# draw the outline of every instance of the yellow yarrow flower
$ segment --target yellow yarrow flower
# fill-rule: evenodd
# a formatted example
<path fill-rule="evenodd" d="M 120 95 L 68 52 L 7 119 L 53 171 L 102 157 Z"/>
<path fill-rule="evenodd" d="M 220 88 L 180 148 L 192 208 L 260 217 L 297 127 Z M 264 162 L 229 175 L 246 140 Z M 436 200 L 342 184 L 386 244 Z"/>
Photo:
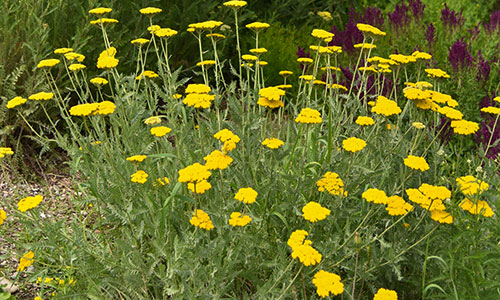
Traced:
<path fill-rule="evenodd" d="M 100 77 L 95 77 L 90 80 L 91 83 L 97 86 L 105 85 L 108 84 L 108 80 L 104 78 Z"/>
<path fill-rule="evenodd" d="M 6 108 L 10 109 L 23 104 L 27 102 L 27 99 L 17 96 L 7 102 L 6 107 Z"/>
<path fill-rule="evenodd" d="M 438 108 L 438 112 L 443 115 L 452 120 L 460 120 L 463 118 L 463 114 L 458 110 L 447 106 L 442 107 Z M 500 109 L 499 110 L 500 112 Z"/>
<path fill-rule="evenodd" d="M 20 260 L 19 264 L 17 268 L 17 271 L 20 272 L 24 271 L 24 269 L 32 265 L 34 261 L 34 253 L 33 251 L 29 251 L 20 258 Z"/>
<path fill-rule="evenodd" d="M 2 158 L 8 155 L 13 155 L 14 153 L 10 147 L 0 147 L 0 158 Z"/>
<path fill-rule="evenodd" d="M 178 171 L 179 176 L 178 178 L 178 182 L 187 183 L 201 182 L 202 181 L 208 179 L 211 175 L 211 173 L 206 166 L 202 165 L 198 163 L 194 163 L 194 164 L 188 166 Z"/>
<path fill-rule="evenodd" d="M 197 194 L 202 194 L 204 193 L 212 187 L 210 183 L 206 180 L 201 180 L 203 181 L 195 182 L 189 182 L 187 186 L 190 191 Z"/>
<path fill-rule="evenodd" d="M 442 224 L 444 223 L 447 224 L 452 224 L 453 222 L 453 218 L 450 213 L 449 213 L 444 210 L 438 209 L 434 209 L 436 210 L 430 210 L 431 214 L 431 219 L 432 219 Z"/>
<path fill-rule="evenodd" d="M 135 45 L 141 46 L 149 42 L 150 40 L 143 38 L 138 38 L 131 41 L 131 43 Z"/>
<path fill-rule="evenodd" d="M 88 116 L 96 113 L 98 109 L 98 103 L 87 103 L 85 104 L 81 104 L 71 107 L 69 111 L 70 115 L 75 116 Z"/>
<path fill-rule="evenodd" d="M 147 157 L 146 155 L 132 155 L 134 156 L 127 157 L 126 160 L 132 162 L 140 162 L 144 161 Z"/>
<path fill-rule="evenodd" d="M 408 157 L 404 159 L 404 164 L 409 167 L 415 170 L 425 171 L 430 169 L 429 165 L 428 164 L 425 159 L 425 158 L 417 156 L 411 155 L 408 156 Z"/>
<path fill-rule="evenodd" d="M 73 48 L 58 48 L 53 51 L 54 54 L 60 54 L 64 55 L 65 54 L 73 51 Z"/>
<path fill-rule="evenodd" d="M 199 62 L 195 65 L 198 67 L 208 67 L 212 66 L 216 64 L 216 61 L 214 60 L 205 60 L 201 62 Z"/>
<path fill-rule="evenodd" d="M 29 96 L 28 99 L 31 100 L 38 101 L 49 100 L 53 98 L 54 94 L 50 92 L 40 92 Z"/>
<path fill-rule="evenodd" d="M 433 56 L 427 53 L 418 51 L 414 51 L 411 55 L 417 59 L 430 60 L 432 57 Z"/>
<path fill-rule="evenodd" d="M 110 48 L 101 52 L 99 56 L 97 64 L 97 68 L 102 69 L 108 69 L 116 67 L 118 64 L 119 60 L 115 58 L 117 51 L 115 47 L 110 47 Z"/>
<path fill-rule="evenodd" d="M 301 245 L 304 244 L 305 238 L 308 235 L 307 231 L 299 229 L 300 230 L 295 230 L 290 236 L 287 242 L 287 244 L 292 250 Z"/>
<path fill-rule="evenodd" d="M 467 211 L 472 214 L 477 215 L 481 215 L 485 217 L 492 217 L 494 214 L 494 212 L 486 201 L 478 200 L 474 200 L 474 202 L 470 200 L 466 197 L 459 205 L 463 210 Z"/>
<path fill-rule="evenodd" d="M 149 175 L 144 171 L 142 170 L 138 170 L 138 171 L 134 173 L 130 176 L 132 182 L 137 183 L 143 184 L 146 182 Z"/>
<path fill-rule="evenodd" d="M 158 25 L 152 25 L 147 27 L 148 32 L 151 32 L 149 33 L 154 34 L 154 32 L 162 28 Z"/>
<path fill-rule="evenodd" d="M 395 291 L 382 288 L 380 288 L 374 296 L 373 300 L 398 300 L 398 297 L 396 292 Z"/>
<path fill-rule="evenodd" d="M 151 16 L 156 14 L 162 12 L 162 9 L 154 7 L 147 7 L 139 10 L 139 11 L 141 14 Z"/>
<path fill-rule="evenodd" d="M 285 91 L 275 87 L 266 87 L 268 88 L 263 88 L 259 90 L 259 94 L 260 96 L 272 101 L 276 101 L 280 100 L 281 96 L 283 96 L 285 95 Z"/>
<path fill-rule="evenodd" d="M 119 23 L 119 21 L 115 19 L 111 18 L 98 18 L 100 19 L 90 21 L 90 24 L 95 25 L 100 24 L 98 25 L 112 24 Z"/>
<path fill-rule="evenodd" d="M 230 218 L 228 222 L 231 226 L 235 227 L 240 226 L 238 227 L 243 227 L 250 223 L 252 219 L 251 218 L 251 217 L 247 215 L 243 215 L 239 212 L 233 212 L 232 214 L 231 212 Z"/>
<path fill-rule="evenodd" d="M 162 177 L 164 178 L 159 178 L 154 182 L 153 183 L 154 186 L 164 186 L 170 183 L 169 179 L 166 177 Z"/>
<path fill-rule="evenodd" d="M 342 146 L 344 149 L 345 150 L 351 152 L 357 152 L 362 150 L 367 145 L 365 141 L 361 139 L 355 137 L 351 137 L 347 139 L 346 139 L 342 142 Z"/>
<path fill-rule="evenodd" d="M 500 115 L 500 108 L 491 106 L 489 106 L 487 107 L 481 108 L 481 111 L 487 113 L 495 114 L 496 115 Z"/>
<path fill-rule="evenodd" d="M 401 113 L 401 109 L 397 104 L 396 102 L 387 98 L 383 96 L 378 96 L 377 99 L 375 106 L 372 107 L 372 112 L 386 116 L 390 116 L 392 115 Z"/>
<path fill-rule="evenodd" d="M 412 125 L 414 128 L 419 129 L 424 129 L 425 127 L 425 125 L 423 123 L 419 122 L 413 122 Z"/>
<path fill-rule="evenodd" d="M 234 161 L 231 157 L 224 153 L 218 150 L 214 150 L 212 153 L 204 157 L 205 163 L 206 161 L 205 166 L 210 170 L 220 169 L 221 170 L 225 169 Z"/>
<path fill-rule="evenodd" d="M 489 186 L 487 183 L 481 180 L 477 179 L 474 176 L 470 175 L 466 175 L 468 176 L 464 176 L 456 178 L 456 182 L 463 194 L 466 195 L 471 196 L 482 193 L 484 191 L 488 190 Z"/>
<path fill-rule="evenodd" d="M 367 202 L 371 202 L 375 204 L 387 204 L 388 202 L 388 198 L 386 194 L 383 190 L 381 190 L 374 188 L 369 188 L 362 194 L 362 198 L 364 198 Z"/>
<path fill-rule="evenodd" d="M 328 43 L 329 42 L 331 41 L 334 36 L 334 34 L 325 30 L 321 29 L 313 29 L 313 30 L 311 34 L 315 38 L 323 40 Z"/>
<path fill-rule="evenodd" d="M 159 76 L 158 74 L 153 71 L 147 70 L 145 70 L 136 77 L 136 80 L 140 80 L 144 78 L 150 78 L 148 79 L 158 78 Z"/>
<path fill-rule="evenodd" d="M 368 24 L 367 24 L 360 23 L 356 24 L 357 29 L 364 33 L 377 36 L 385 36 L 386 34 L 386 33 L 375 27 Z"/>
<path fill-rule="evenodd" d="M 208 94 L 211 90 L 212 89 L 208 86 L 204 84 L 189 84 L 186 89 L 185 92 L 187 94 Z"/>
<path fill-rule="evenodd" d="M 479 128 L 479 124 L 475 122 L 471 121 L 461 120 L 452 120 L 450 126 L 454 129 L 454 133 L 460 134 L 463 135 L 467 135 L 475 133 Z"/>
<path fill-rule="evenodd" d="M 247 5 L 247 2 L 245 1 L 238 1 L 234 0 L 232 1 L 228 1 L 223 3 L 224 6 L 229 7 L 236 10 Z"/>
<path fill-rule="evenodd" d="M 278 139 L 274 138 L 266 138 L 262 143 L 263 146 L 265 146 L 270 149 L 276 149 L 284 145 L 284 142 Z"/>
<path fill-rule="evenodd" d="M 31 196 L 21 199 L 18 203 L 18 210 L 22 212 L 26 212 L 26 211 L 36 207 L 40 204 L 43 199 L 43 196 L 41 195 L 37 195 L 35 196 Z"/>
<path fill-rule="evenodd" d="M 292 75 L 293 75 L 293 72 L 291 72 L 293 71 L 283 70 L 279 72 L 279 75 L 285 77 Z"/>
<path fill-rule="evenodd" d="M 328 22 L 328 21 L 332 21 L 333 19 L 330 12 L 326 11 L 318 11 L 317 14 L 320 17 L 325 21 Z"/>
<path fill-rule="evenodd" d="M 169 128 L 165 126 L 158 126 L 151 128 L 150 131 L 151 134 L 157 137 L 162 137 L 171 132 L 171 128 Z"/>
<path fill-rule="evenodd" d="M 64 56 L 67 60 L 71 61 L 75 60 L 79 62 L 83 62 L 85 58 L 86 57 L 82 54 L 74 52 L 67 52 L 69 53 L 65 53 Z"/>
<path fill-rule="evenodd" d="M 308 108 L 303 108 L 295 120 L 296 123 L 311 124 L 317 124 L 322 122 L 322 119 L 319 111 L 314 109 Z"/>
<path fill-rule="evenodd" d="M 6 212 L 2 209 L 0 209 L 0 225 L 2 225 L 6 219 L 7 217 L 7 216 Z"/>
<path fill-rule="evenodd" d="M 370 126 L 375 124 L 373 118 L 365 116 L 358 116 L 355 122 L 357 124 L 361 126 Z"/>
<path fill-rule="evenodd" d="M 324 220 L 331 212 L 330 210 L 326 208 L 321 206 L 319 203 L 312 201 L 308 203 L 302 208 L 302 210 L 304 219 L 313 223 L 319 221 Z"/>
<path fill-rule="evenodd" d="M 174 30 L 170 28 L 162 28 L 157 30 L 153 33 L 157 36 L 161 38 L 169 38 L 174 36 L 178 34 L 178 31 Z"/>
<path fill-rule="evenodd" d="M 74 64 L 72 64 L 68 66 L 68 68 L 70 71 L 74 71 L 75 72 L 86 68 L 86 66 L 82 64 L 76 63 Z"/>
<path fill-rule="evenodd" d="M 100 7 L 98 8 L 90 9 L 88 12 L 88 13 L 99 16 L 104 14 L 109 13 L 112 11 L 112 8 Z"/>
<path fill-rule="evenodd" d="M 212 30 L 224 24 L 220 21 L 209 20 L 209 21 L 200 22 L 191 24 L 188 25 L 189 28 L 192 29 L 200 31 L 207 30 Z"/>
<path fill-rule="evenodd" d="M 190 223 L 194 226 L 204 229 L 208 231 L 214 228 L 214 226 L 210 218 L 207 213 L 206 214 L 203 210 L 197 209 L 193 214 L 192 218 L 190 219 Z"/>
<path fill-rule="evenodd" d="M 258 195 L 258 194 L 255 190 L 250 187 L 246 187 L 248 188 L 240 188 L 237 193 L 236 193 L 234 198 L 239 201 L 248 204 L 254 203 L 255 202 Z"/>
<path fill-rule="evenodd" d="M 261 22 L 254 22 L 249 24 L 248 25 L 247 23 L 246 28 L 256 31 L 258 31 L 269 28 L 270 26 L 270 24 Z"/>
<path fill-rule="evenodd" d="M 341 277 L 339 275 L 322 270 L 320 270 L 313 276 L 312 282 L 316 287 L 317 295 L 323 298 L 329 297 L 330 293 L 334 296 L 342 294 L 344 291 L 344 285 L 341 281 Z"/>
<path fill-rule="evenodd" d="M 46 59 L 42 60 L 38 63 L 37 68 L 50 68 L 60 63 L 60 60 L 58 59 Z"/>
<path fill-rule="evenodd" d="M 428 74 L 428 77 L 437 78 L 450 78 L 450 76 L 444 71 L 440 69 L 436 68 L 432 69 L 431 68 L 423 70 Z"/>
<path fill-rule="evenodd" d="M 388 197 L 387 198 L 387 205 L 386 209 L 390 216 L 399 216 L 404 215 L 410 211 L 413 210 L 413 206 L 405 201 L 402 197 L 396 195 Z"/>
<path fill-rule="evenodd" d="M 294 259 L 298 258 L 301 263 L 305 266 L 310 266 L 315 265 L 321 262 L 322 256 L 319 252 L 310 245 L 312 242 L 308 240 L 307 239 L 304 243 L 304 244 L 296 246 L 292 251 L 291 257 Z"/>
<path fill-rule="evenodd" d="M 358 43 L 360 44 L 356 44 L 352 47 L 356 48 L 361 49 L 376 49 L 376 45 L 367 43 Z"/>
<path fill-rule="evenodd" d="M 191 107 L 197 108 L 208 109 L 211 105 L 211 104 L 215 99 L 215 95 L 201 94 L 191 93 L 193 94 L 189 94 L 184 98 L 183 103 Z"/>
<path fill-rule="evenodd" d="M 340 195 L 346 196 L 348 195 L 347 191 L 344 191 L 343 186 L 344 188 L 344 184 L 343 182 L 337 173 L 331 172 L 326 172 L 321 179 L 317 181 L 316 185 L 318 186 L 318 191 L 322 192 L 326 190 L 330 194 L 339 196 Z"/>

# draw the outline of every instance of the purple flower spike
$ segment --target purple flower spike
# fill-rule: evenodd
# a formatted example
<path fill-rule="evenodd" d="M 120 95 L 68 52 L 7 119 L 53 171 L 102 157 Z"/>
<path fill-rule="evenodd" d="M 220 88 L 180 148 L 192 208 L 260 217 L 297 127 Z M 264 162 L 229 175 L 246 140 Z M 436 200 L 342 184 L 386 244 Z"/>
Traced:
<path fill-rule="evenodd" d="M 409 4 L 412 10 L 413 15 L 417 20 L 421 20 L 423 18 L 425 6 L 421 1 L 422 0 L 409 0 Z"/>
<path fill-rule="evenodd" d="M 428 26 L 425 34 L 427 42 L 428 42 L 429 48 L 430 49 L 432 48 L 434 43 L 435 43 L 435 28 L 433 24 L 431 22 Z"/>
<path fill-rule="evenodd" d="M 411 20 L 409 13 L 409 7 L 405 4 L 403 0 L 402 0 L 400 4 L 396 4 L 396 6 L 393 12 L 392 13 L 388 13 L 389 20 L 391 24 L 392 27 L 396 30 L 403 27 L 409 24 Z"/>
<path fill-rule="evenodd" d="M 445 2 L 445 7 L 441 12 L 441 19 L 443 23 L 444 26 L 451 30 L 454 30 L 458 25 L 458 27 L 462 27 L 465 21 L 464 16 L 463 18 L 462 12 L 458 13 L 453 10 L 449 9 L 446 3 Z"/>
<path fill-rule="evenodd" d="M 479 50 L 478 53 L 478 63 L 477 68 L 478 66 L 478 72 L 477 77 L 478 81 L 483 82 L 488 81 L 491 69 L 491 68 L 487 60 L 486 60 L 482 57 L 481 50 Z"/>
<path fill-rule="evenodd" d="M 460 69 L 467 68 L 472 66 L 474 60 L 469 51 L 467 43 L 464 42 L 464 38 L 456 41 L 452 46 L 450 50 L 448 58 L 451 65 L 455 73 L 459 71 Z"/>
<path fill-rule="evenodd" d="M 500 32 L 500 8 L 499 10 L 492 12 L 492 14 L 490 16 L 490 21 L 483 24 L 483 27 L 487 33 L 491 35 L 492 34 L 496 31 Z"/>

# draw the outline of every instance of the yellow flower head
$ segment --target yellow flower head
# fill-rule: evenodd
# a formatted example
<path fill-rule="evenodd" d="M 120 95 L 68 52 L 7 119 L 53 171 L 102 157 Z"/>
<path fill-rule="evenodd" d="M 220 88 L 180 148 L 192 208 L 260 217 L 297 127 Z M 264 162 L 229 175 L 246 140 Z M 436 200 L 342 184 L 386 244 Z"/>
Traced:
<path fill-rule="evenodd" d="M 158 74 L 153 71 L 147 70 L 144 71 L 136 77 L 136 80 L 140 80 L 144 78 L 150 78 L 148 79 L 158 78 L 159 76 Z"/>
<path fill-rule="evenodd" d="M 486 113 L 490 113 L 496 115 L 500 115 L 500 108 L 492 106 L 488 106 L 488 107 L 481 108 L 481 111 Z"/>
<path fill-rule="evenodd" d="M 97 25 L 97 24 L 101 25 L 110 24 L 114 24 L 119 22 L 118 20 L 111 18 L 98 18 L 100 19 L 90 21 L 90 24 Z"/>
<path fill-rule="evenodd" d="M 457 178 L 456 177 L 456 182 L 460 189 L 464 195 L 471 196 L 479 194 L 483 192 L 484 191 L 488 190 L 489 186 L 487 183 L 481 180 L 477 179 L 474 176 L 470 175 L 466 175 L 468 176 L 464 176 Z"/>
<path fill-rule="evenodd" d="M 374 188 L 369 188 L 362 194 L 362 198 L 364 198 L 367 202 L 371 202 L 375 204 L 387 204 L 388 200 L 388 198 L 386 194 L 383 190 L 381 190 Z"/>
<path fill-rule="evenodd" d="M 70 52 L 73 52 L 73 48 L 58 48 L 53 51 L 55 55 L 56 54 L 61 54 L 63 55 Z"/>
<path fill-rule="evenodd" d="M 43 196 L 39 195 L 35 195 L 37 196 L 31 196 L 21 199 L 18 203 L 18 210 L 22 212 L 26 212 L 26 211 L 36 207 L 40 204 L 43 199 Z"/>
<path fill-rule="evenodd" d="M 34 260 L 34 253 L 33 251 L 29 251 L 20 258 L 20 260 L 19 264 L 17 268 L 17 271 L 20 272 L 24 271 L 25 268 L 30 266 L 33 264 Z"/>
<path fill-rule="evenodd" d="M 278 139 L 274 138 L 267 138 L 262 142 L 262 146 L 263 145 L 270 149 L 276 149 L 284 145 L 284 142 Z"/>
<path fill-rule="evenodd" d="M 390 116 L 392 115 L 401 113 L 401 109 L 397 104 L 396 102 L 387 98 L 383 96 L 378 96 L 377 99 L 375 106 L 372 107 L 372 112 L 386 116 Z"/>
<path fill-rule="evenodd" d="M 207 30 L 212 30 L 223 25 L 223 22 L 219 21 L 209 20 L 210 21 L 201 22 L 190 24 L 188 26 L 189 28 L 200 31 Z"/>
<path fill-rule="evenodd" d="M 108 13 L 109 13 L 113 10 L 110 8 L 100 7 L 98 8 L 91 9 L 87 12 L 89 13 L 98 16 Z"/>
<path fill-rule="evenodd" d="M 248 25 L 247 23 L 246 28 L 256 31 L 258 31 L 269 28 L 270 26 L 270 24 L 261 22 L 254 22 L 249 24 Z"/>
<path fill-rule="evenodd" d="M 247 215 L 243 215 L 239 212 L 233 212 L 232 214 L 231 212 L 230 218 L 228 222 L 230 226 L 236 227 L 238 226 L 243 227 L 250 223 L 252 219 L 251 218 L 251 217 Z"/>
<path fill-rule="evenodd" d="M 208 94 L 211 90 L 212 89 L 208 86 L 204 84 L 189 84 L 186 89 L 185 92 L 188 94 Z"/>
<path fill-rule="evenodd" d="M 74 71 L 75 72 L 86 68 L 86 66 L 82 64 L 76 63 L 74 64 L 72 64 L 68 66 L 68 68 L 70 71 Z"/>
<path fill-rule="evenodd" d="M 2 158 L 8 155 L 13 155 L 14 153 L 10 147 L 0 147 L 0 158 Z"/>
<path fill-rule="evenodd" d="M 481 215 L 485 217 L 492 217 L 494 214 L 494 212 L 486 201 L 478 200 L 479 199 L 474 200 L 474 202 L 470 200 L 466 197 L 459 205 L 462 209 L 467 211 L 472 214 L 477 215 Z"/>
<path fill-rule="evenodd" d="M 202 67 L 208 67 L 212 66 L 216 64 L 216 61 L 214 60 L 205 60 L 201 62 L 199 62 L 195 65 L 197 66 L 200 67 L 204 66 Z"/>
<path fill-rule="evenodd" d="M 318 39 L 320 39 L 328 43 L 329 42 L 331 41 L 334 36 L 334 34 L 325 30 L 321 29 L 313 29 L 312 33 L 310 34 L 314 37 Z"/>
<path fill-rule="evenodd" d="M 321 262 L 322 256 L 319 252 L 310 245 L 312 241 L 305 240 L 304 244 L 296 246 L 292 251 L 292 258 L 294 259 L 298 258 L 301 263 L 305 266 L 308 266 L 315 265 Z"/>
<path fill-rule="evenodd" d="M 231 0 L 233 1 L 228 1 L 223 3 L 224 6 L 229 7 L 236 10 L 247 5 L 247 2 L 245 1 L 241 1 Z"/>
<path fill-rule="evenodd" d="M 98 109 L 98 103 L 84 103 L 86 104 L 81 104 L 71 107 L 69 111 L 70 115 L 75 116 L 88 116 L 96 113 Z"/>
<path fill-rule="evenodd" d="M 243 202 L 247 204 L 250 204 L 255 202 L 258 195 L 258 194 L 255 190 L 250 187 L 246 187 L 248 188 L 240 188 L 236 194 L 234 198 L 239 201 Z"/>
<path fill-rule="evenodd" d="M 156 187 L 157 186 L 164 186 L 170 183 L 169 179 L 166 177 L 162 177 L 164 178 L 160 178 L 156 179 L 156 181 L 152 184 Z"/>
<path fill-rule="evenodd" d="M 337 173 L 331 172 L 327 172 L 321 179 L 317 181 L 316 185 L 318 186 L 318 190 L 321 192 L 326 191 L 333 195 L 340 195 L 347 196 L 348 193 L 343 189 L 344 185 L 343 181 L 341 179 Z"/>
<path fill-rule="evenodd" d="M 414 128 L 419 129 L 424 129 L 425 127 L 425 125 L 423 123 L 419 122 L 413 122 L 412 125 Z"/>
<path fill-rule="evenodd" d="M 255 61 L 259 58 L 257 56 L 248 54 L 244 54 L 243 56 L 242 54 L 242 59 L 249 62 L 251 61 Z"/>
<path fill-rule="evenodd" d="M 285 77 L 292 75 L 293 75 L 293 72 L 291 72 L 293 71 L 283 70 L 279 72 L 279 75 Z"/>
<path fill-rule="evenodd" d="M 6 219 L 7 217 L 7 216 L 6 212 L 2 209 L 0 209 L 0 225 L 2 225 Z"/>
<path fill-rule="evenodd" d="M 9 110 L 10 109 L 23 104 L 27 102 L 27 99 L 17 96 L 7 102 L 6 106 Z"/>
<path fill-rule="evenodd" d="M 397 216 L 404 215 L 410 211 L 413 210 L 413 206 L 405 201 L 402 197 L 396 195 L 394 196 L 387 197 L 387 205 L 386 209 L 390 216 Z"/>
<path fill-rule="evenodd" d="M 108 101 L 105 101 L 97 103 L 97 111 L 95 112 L 96 114 L 105 115 L 112 114 L 114 111 L 116 107 L 116 105 L 112 102 Z"/>
<path fill-rule="evenodd" d="M 427 53 L 418 51 L 414 51 L 411 55 L 417 59 L 430 60 L 432 57 L 433 56 Z"/>
<path fill-rule="evenodd" d="M 298 58 L 297 61 L 298 62 L 302 64 L 311 64 L 315 61 L 313 59 L 305 57 L 300 57 L 302 58 Z"/>
<path fill-rule="evenodd" d="M 460 134 L 463 135 L 467 135 L 475 133 L 479 128 L 479 124 L 475 122 L 471 121 L 461 120 L 452 120 L 450 126 L 454 129 L 454 133 Z"/>
<path fill-rule="evenodd" d="M 40 92 L 29 96 L 28 99 L 31 100 L 38 101 L 49 100 L 53 98 L 54 94 L 50 92 Z"/>
<path fill-rule="evenodd" d="M 443 115 L 452 120 L 460 120 L 463 118 L 463 114 L 458 110 L 447 106 L 442 107 L 438 108 L 438 112 Z"/>
<path fill-rule="evenodd" d="M 386 34 L 386 33 L 375 27 L 368 24 L 359 23 L 355 26 L 357 26 L 358 30 L 366 34 L 377 36 L 385 36 Z"/>
<path fill-rule="evenodd" d="M 428 68 L 430 69 L 425 69 L 425 71 L 428 75 L 428 77 L 439 78 L 450 78 L 450 77 L 446 72 L 442 70 L 437 68 L 432 69 Z"/>
<path fill-rule="evenodd" d="M 318 296 L 323 297 L 321 298 L 329 297 L 331 292 L 333 296 L 337 295 L 342 294 L 344 290 L 344 286 L 339 275 L 322 270 L 319 270 L 314 276 L 312 282 L 316 287 Z"/>
<path fill-rule="evenodd" d="M 153 34 L 158 30 L 162 28 L 158 25 L 150 25 L 152 26 L 148 26 L 147 29 L 151 34 Z"/>
<path fill-rule="evenodd" d="M 226 36 L 222 34 L 216 33 L 210 33 L 205 35 L 207 36 L 205 37 L 212 38 L 216 41 L 221 40 L 226 38 Z"/>
<path fill-rule="evenodd" d="M 201 108 L 206 109 L 210 107 L 212 102 L 215 100 L 215 95 L 201 94 L 191 93 L 193 94 L 189 94 L 184 98 L 183 103 L 191 107 L 197 108 Z"/>
<path fill-rule="evenodd" d="M 115 58 L 117 51 L 115 47 L 110 47 L 110 48 L 101 52 L 99 56 L 97 64 L 97 68 L 102 69 L 108 69 L 116 67 L 118 64 L 119 60 Z"/>
<path fill-rule="evenodd" d="M 226 154 L 218 150 L 214 150 L 212 153 L 204 157 L 205 162 L 206 160 L 205 166 L 210 170 L 221 169 L 219 170 L 225 169 L 233 162 L 232 158 Z"/>
<path fill-rule="evenodd" d="M 190 191 L 197 194 L 202 194 L 204 193 L 212 187 L 210 183 L 206 180 L 201 180 L 203 181 L 195 182 L 189 182 L 187 186 Z"/>
<path fill-rule="evenodd" d="M 290 236 L 287 242 L 287 244 L 292 250 L 301 245 L 304 244 L 305 238 L 308 234 L 307 231 L 299 229 L 300 230 L 295 230 Z"/>
<path fill-rule="evenodd" d="M 321 116 L 319 111 L 309 108 L 303 108 L 295 120 L 296 123 L 311 124 L 318 124 L 322 122 Z"/>
<path fill-rule="evenodd" d="M 164 126 L 157 126 L 152 128 L 151 127 L 150 132 L 151 134 L 157 137 L 162 137 L 171 132 L 171 128 Z"/>
<path fill-rule="evenodd" d="M 442 224 L 451 224 L 453 223 L 453 219 L 452 215 L 444 210 L 438 209 L 433 209 L 435 210 L 430 210 L 431 214 L 431 219 L 432 219 Z"/>
<path fill-rule="evenodd" d="M 346 139 L 342 142 L 342 146 L 344 149 L 345 150 L 351 152 L 357 152 L 362 150 L 367 145 L 365 141 L 361 139 L 355 137 L 351 137 L 347 139 Z"/>
<path fill-rule="evenodd" d="M 322 207 L 319 203 L 312 201 L 308 203 L 302 208 L 302 210 L 304 219 L 313 223 L 319 221 L 323 220 L 329 215 L 331 211 L 324 207 Z"/>
<path fill-rule="evenodd" d="M 369 126 L 374 125 L 374 121 L 371 117 L 363 116 L 358 116 L 355 122 L 357 124 L 361 126 Z"/>
<path fill-rule="evenodd" d="M 157 36 L 161 38 L 169 38 L 174 36 L 178 34 L 179 33 L 175 30 L 168 28 L 162 28 L 157 30 L 153 33 Z"/>
<path fill-rule="evenodd" d="M 190 222 L 192 225 L 208 231 L 214 228 L 214 226 L 209 216 L 203 210 L 197 209 L 193 214 L 192 219 L 191 217 Z"/>
<path fill-rule="evenodd" d="M 409 167 L 415 170 L 425 171 L 430 169 L 429 165 L 428 164 L 425 159 L 425 158 L 417 156 L 411 155 L 408 156 L 408 157 L 404 159 L 404 164 Z"/>
<path fill-rule="evenodd" d="M 376 49 L 376 45 L 368 43 L 358 43 L 360 44 L 356 44 L 352 47 L 356 48 L 361 49 Z"/>
<path fill-rule="evenodd" d="M 137 183 L 143 184 L 147 181 L 148 175 L 145 171 L 141 170 L 136 171 L 138 172 L 133 173 L 130 177 L 131 177 L 131 181 Z"/>
<path fill-rule="evenodd" d="M 374 296 L 373 300 L 398 300 L 398 297 L 396 292 L 395 291 L 382 288 L 380 288 Z"/>
<path fill-rule="evenodd" d="M 108 80 L 104 78 L 100 77 L 95 77 L 90 80 L 91 83 L 97 86 L 105 85 L 108 84 Z"/>
<path fill-rule="evenodd" d="M 397 64 L 407 64 L 412 62 L 416 62 L 416 58 L 410 55 L 396 54 L 392 54 L 388 56 L 391 60 Z"/>
<path fill-rule="evenodd" d="M 147 157 L 146 155 L 132 155 L 134 156 L 127 157 L 126 160 L 132 162 L 140 162 L 144 161 Z"/>
<path fill-rule="evenodd" d="M 162 12 L 162 9 L 153 7 L 147 7 L 139 10 L 140 13 L 144 15 L 152 16 L 158 13 Z"/>
<path fill-rule="evenodd" d="M 178 171 L 179 176 L 178 178 L 178 182 L 187 183 L 201 182 L 202 181 L 208 179 L 211 175 L 211 173 L 206 166 L 202 165 L 198 163 L 194 163 L 194 164 L 188 166 Z"/>
<path fill-rule="evenodd" d="M 333 19 L 330 12 L 326 11 L 318 11 L 317 14 L 320 17 L 325 21 L 328 22 L 328 21 L 332 21 Z"/>
<path fill-rule="evenodd" d="M 149 42 L 150 40 L 143 38 L 137 38 L 139 39 L 135 39 L 130 42 L 135 45 L 141 46 Z"/>
<path fill-rule="evenodd" d="M 50 68 L 60 63 L 60 60 L 58 59 L 44 59 L 46 60 L 42 60 L 38 63 L 37 68 Z"/>
<path fill-rule="evenodd" d="M 67 52 L 69 53 L 65 53 L 64 56 L 66 59 L 70 61 L 75 60 L 79 62 L 83 62 L 85 58 L 86 57 L 82 54 L 74 52 Z"/>
<path fill-rule="evenodd" d="M 280 97 L 285 95 L 285 91 L 275 87 L 266 87 L 268 88 L 263 88 L 259 90 L 259 94 L 260 96 L 272 101 L 276 101 L 280 100 Z"/>

